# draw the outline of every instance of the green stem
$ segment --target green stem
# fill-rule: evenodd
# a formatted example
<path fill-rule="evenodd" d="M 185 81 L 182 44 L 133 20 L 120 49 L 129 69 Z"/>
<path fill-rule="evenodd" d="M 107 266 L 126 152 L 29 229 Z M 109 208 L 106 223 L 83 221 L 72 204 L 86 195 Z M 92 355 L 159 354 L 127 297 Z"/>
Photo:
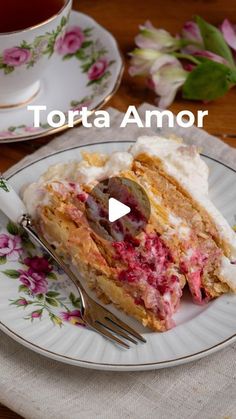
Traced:
<path fill-rule="evenodd" d="M 181 48 L 191 45 L 198 47 L 200 49 L 204 48 L 203 47 L 203 45 L 197 41 L 186 39 L 181 39 L 180 42 Z"/>
<path fill-rule="evenodd" d="M 61 301 L 58 299 L 59 304 L 60 302 L 61 308 L 62 306 L 65 310 L 66 308 L 66 311 L 70 311 L 66 305 Z M 68 302 L 68 304 L 69 304 L 69 303 Z"/>
<path fill-rule="evenodd" d="M 185 59 L 189 61 L 191 61 L 195 64 L 200 64 L 200 61 L 195 57 L 189 54 L 187 54 L 175 52 L 175 53 L 172 54 L 177 58 L 180 58 Z"/>

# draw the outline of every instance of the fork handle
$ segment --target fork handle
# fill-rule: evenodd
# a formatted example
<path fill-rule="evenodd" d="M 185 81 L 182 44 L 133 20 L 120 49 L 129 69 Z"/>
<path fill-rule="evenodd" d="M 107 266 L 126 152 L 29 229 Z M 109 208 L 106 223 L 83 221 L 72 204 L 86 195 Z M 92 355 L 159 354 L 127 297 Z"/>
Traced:
<path fill-rule="evenodd" d="M 27 212 L 25 205 L 6 179 L 0 174 L 0 208 L 5 215 L 15 223 L 18 223 L 23 214 L 26 214 Z"/>

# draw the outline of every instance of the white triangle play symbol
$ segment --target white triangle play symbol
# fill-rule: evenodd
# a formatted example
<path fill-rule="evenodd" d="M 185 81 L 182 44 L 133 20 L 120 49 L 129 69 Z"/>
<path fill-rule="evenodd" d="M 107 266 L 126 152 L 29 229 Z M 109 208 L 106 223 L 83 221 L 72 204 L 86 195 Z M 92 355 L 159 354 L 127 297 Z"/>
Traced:
<path fill-rule="evenodd" d="M 131 209 L 126 205 L 119 201 L 114 198 L 110 198 L 108 204 L 108 211 L 109 221 L 112 222 L 113 222 L 119 219 L 129 213 L 130 213 Z"/>

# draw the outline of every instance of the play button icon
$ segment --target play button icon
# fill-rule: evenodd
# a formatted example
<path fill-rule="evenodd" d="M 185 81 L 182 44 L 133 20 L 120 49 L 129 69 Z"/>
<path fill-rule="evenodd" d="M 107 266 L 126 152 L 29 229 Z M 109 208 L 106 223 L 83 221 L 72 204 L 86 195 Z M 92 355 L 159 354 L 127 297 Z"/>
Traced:
<path fill-rule="evenodd" d="M 131 212 L 131 208 L 114 198 L 109 198 L 108 213 L 108 217 L 110 222 L 113 222 L 121 218 Z"/>
<path fill-rule="evenodd" d="M 127 240 L 131 240 L 146 228 L 145 227 L 149 220 L 150 214 L 150 203 L 146 193 L 142 186 L 129 178 L 121 177 L 111 177 L 98 182 L 94 188 L 89 192 L 85 204 L 85 214 L 89 225 L 94 234 L 106 240 L 116 242 Z"/>

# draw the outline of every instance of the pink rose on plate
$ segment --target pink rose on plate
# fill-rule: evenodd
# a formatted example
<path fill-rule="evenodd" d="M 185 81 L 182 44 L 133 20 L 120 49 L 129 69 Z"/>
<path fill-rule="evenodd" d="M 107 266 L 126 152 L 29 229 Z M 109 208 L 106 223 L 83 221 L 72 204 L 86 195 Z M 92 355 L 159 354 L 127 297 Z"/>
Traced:
<path fill-rule="evenodd" d="M 20 275 L 19 279 L 21 283 L 27 287 L 34 295 L 41 294 L 45 294 L 48 290 L 48 283 L 44 273 L 42 272 L 36 272 L 31 269 L 31 268 L 27 271 L 19 271 Z"/>
<path fill-rule="evenodd" d="M 21 241 L 20 237 L 16 236 L 12 236 L 12 237 L 6 234 L 0 234 L 0 257 L 2 257 L 6 256 L 9 261 L 17 261 L 19 257 L 23 250 L 22 248 Z"/>
<path fill-rule="evenodd" d="M 28 266 L 34 272 L 48 273 L 52 271 L 52 267 L 49 263 L 48 259 L 44 258 L 46 257 L 41 257 L 36 256 L 32 257 L 28 257 L 24 260 L 24 264 Z"/>
<path fill-rule="evenodd" d="M 94 63 L 90 68 L 88 72 L 88 76 L 89 80 L 97 80 L 101 78 L 104 74 L 108 66 L 108 61 L 105 59 L 100 59 Z"/>
<path fill-rule="evenodd" d="M 84 41 L 85 37 L 83 32 L 80 27 L 76 26 L 74 26 L 69 28 L 66 32 L 64 36 L 58 38 L 56 42 L 55 47 L 56 50 L 60 55 L 73 54 L 80 49 L 81 46 Z"/>
<path fill-rule="evenodd" d="M 9 66 L 17 67 L 27 63 L 30 60 L 31 56 L 31 52 L 29 49 L 17 47 L 12 47 L 14 48 L 5 49 L 3 52 L 3 63 Z"/>
<path fill-rule="evenodd" d="M 38 310 L 37 310 L 31 313 L 31 319 L 35 319 L 43 317 L 42 316 L 42 311 L 43 313 L 42 309 Z"/>
<path fill-rule="evenodd" d="M 22 306 L 23 307 L 28 305 L 28 303 L 26 299 L 25 298 L 21 298 L 17 301 L 17 305 L 20 306 Z"/>

